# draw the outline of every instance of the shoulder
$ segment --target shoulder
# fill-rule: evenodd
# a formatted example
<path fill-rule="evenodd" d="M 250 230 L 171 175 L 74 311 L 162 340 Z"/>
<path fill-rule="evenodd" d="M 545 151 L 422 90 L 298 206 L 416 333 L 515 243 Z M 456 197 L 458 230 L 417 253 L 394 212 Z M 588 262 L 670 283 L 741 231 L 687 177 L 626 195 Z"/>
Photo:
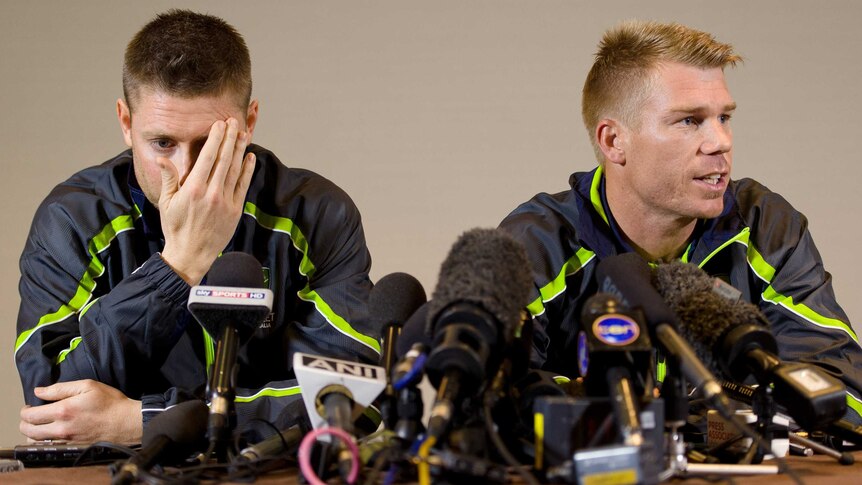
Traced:
<path fill-rule="evenodd" d="M 499 227 L 524 245 L 533 269 L 537 284 L 541 286 L 554 278 L 572 257 L 584 252 L 578 233 L 579 221 L 582 216 L 578 196 L 573 190 L 556 193 L 540 193 L 520 205 L 503 220 Z"/>
<path fill-rule="evenodd" d="M 780 221 L 783 225 L 796 226 L 803 226 L 807 224 L 807 220 L 803 214 L 797 210 L 781 195 L 773 191 L 758 181 L 748 178 L 734 181 L 731 187 L 739 215 L 753 228 Z"/>
<path fill-rule="evenodd" d="M 33 223 L 33 230 L 45 229 L 60 230 L 67 236 L 71 233 L 92 236 L 115 218 L 130 214 L 132 204 L 128 187 L 128 175 L 132 162 L 130 150 L 101 164 L 81 170 L 53 188 L 37 209 Z"/>
<path fill-rule="evenodd" d="M 128 193 L 128 174 L 131 167 L 131 153 L 127 151 L 101 164 L 81 170 L 53 188 L 37 209 L 33 219 L 24 252 L 43 251 L 65 266 L 73 267 L 81 258 L 89 260 L 90 242 L 99 237 L 112 237 L 123 227 L 132 227 L 134 218 L 131 199 Z"/>
<path fill-rule="evenodd" d="M 797 210 L 782 196 L 759 182 L 749 178 L 744 178 L 733 182 L 731 187 L 738 213 L 746 226 L 750 228 L 751 238 L 758 250 L 769 253 L 782 252 L 795 246 L 807 230 L 807 219 L 801 212 Z"/>
<path fill-rule="evenodd" d="M 283 217 L 312 220 L 318 217 L 323 216 L 339 219 L 359 217 L 359 212 L 354 203 L 347 193 L 332 181 L 310 170 L 286 166 L 270 151 L 255 144 L 251 149 L 257 157 L 258 162 L 249 191 L 249 200 L 258 205 L 261 209 L 272 211 Z"/>

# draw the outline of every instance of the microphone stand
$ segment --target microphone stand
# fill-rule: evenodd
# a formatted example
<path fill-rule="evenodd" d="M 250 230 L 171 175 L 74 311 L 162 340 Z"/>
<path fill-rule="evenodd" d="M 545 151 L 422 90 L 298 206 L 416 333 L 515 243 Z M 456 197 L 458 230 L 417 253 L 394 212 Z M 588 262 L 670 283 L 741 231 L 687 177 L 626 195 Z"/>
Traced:
<path fill-rule="evenodd" d="M 686 448 L 682 433 L 680 429 L 686 423 L 688 414 L 688 399 L 686 383 L 679 369 L 679 362 L 668 356 L 666 360 L 668 370 L 662 388 L 662 396 L 665 400 L 666 423 L 669 428 L 667 439 L 667 452 L 668 456 L 667 469 L 659 475 L 659 480 L 663 481 L 673 478 L 686 478 L 694 476 L 702 476 L 717 475 L 722 476 L 779 474 L 779 465 L 755 464 L 757 465 L 689 463 L 686 452 Z M 752 447 L 759 448 L 757 441 L 752 439 Z"/>

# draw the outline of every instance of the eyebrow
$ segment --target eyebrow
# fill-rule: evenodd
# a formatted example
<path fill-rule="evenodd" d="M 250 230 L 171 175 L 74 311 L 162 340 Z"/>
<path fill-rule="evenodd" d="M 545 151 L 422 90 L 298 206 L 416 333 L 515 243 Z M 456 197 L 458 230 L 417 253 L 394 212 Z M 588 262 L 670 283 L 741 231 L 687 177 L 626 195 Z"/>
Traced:
<path fill-rule="evenodd" d="M 703 106 L 683 106 L 681 107 L 674 108 L 668 111 L 673 114 L 680 113 L 697 113 L 707 111 L 707 108 Z M 737 104 L 734 102 L 724 106 L 721 112 L 728 112 L 733 111 L 737 108 Z"/>
<path fill-rule="evenodd" d="M 176 140 L 175 136 L 171 135 L 161 132 L 156 131 L 154 132 L 146 132 L 142 133 L 142 136 L 147 139 L 161 139 Z M 208 138 L 208 134 L 197 137 L 192 140 L 192 143 L 201 143 L 205 142 Z"/>

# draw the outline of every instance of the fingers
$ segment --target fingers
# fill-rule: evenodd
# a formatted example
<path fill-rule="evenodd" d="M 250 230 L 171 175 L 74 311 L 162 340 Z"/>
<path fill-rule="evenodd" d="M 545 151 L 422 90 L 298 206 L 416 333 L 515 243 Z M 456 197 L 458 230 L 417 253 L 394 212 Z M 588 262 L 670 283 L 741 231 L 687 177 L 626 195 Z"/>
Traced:
<path fill-rule="evenodd" d="M 156 161 L 161 171 L 161 176 L 162 180 L 161 191 L 159 199 L 159 206 L 161 207 L 167 205 L 174 195 L 179 189 L 179 176 L 176 168 L 169 159 L 162 157 L 157 157 Z"/>
<path fill-rule="evenodd" d="M 68 400 L 61 401 L 38 406 L 29 406 L 22 408 L 20 415 L 19 430 L 22 434 L 33 440 L 62 439 L 70 439 L 68 420 L 77 412 Z"/>
<path fill-rule="evenodd" d="M 225 193 L 225 185 L 233 165 L 237 165 L 241 164 L 241 158 L 245 148 L 244 144 L 241 140 L 238 121 L 233 118 L 229 118 L 226 123 L 227 127 L 225 136 L 221 144 L 218 157 L 214 164 L 211 177 L 209 181 L 211 190 L 221 190 L 221 194 Z M 238 167 L 235 171 L 239 171 Z M 232 185 L 230 188 L 232 193 Z"/>
<path fill-rule="evenodd" d="M 242 164 L 242 171 L 234 189 L 233 196 L 234 203 L 240 204 L 244 201 L 249 187 L 256 163 L 256 157 L 254 153 L 248 153 L 245 157 Z"/>
<path fill-rule="evenodd" d="M 202 187 L 206 186 L 211 176 L 222 145 L 225 138 L 227 125 L 225 121 L 220 120 L 213 123 L 206 141 L 198 156 L 191 171 L 185 180 L 185 184 L 191 183 L 196 184 Z"/>
<path fill-rule="evenodd" d="M 34 388 L 34 394 L 39 398 L 45 401 L 58 401 L 87 391 L 91 387 L 88 380 L 76 380 L 78 381 L 59 382 L 46 387 L 38 387 Z"/>
<path fill-rule="evenodd" d="M 245 150 L 248 143 L 248 132 L 242 131 L 238 133 L 236 142 L 232 153 L 228 170 L 224 182 L 224 194 L 228 196 L 232 195 L 236 189 L 236 185 L 242 173 L 244 162 Z"/>
<path fill-rule="evenodd" d="M 23 408 L 20 414 L 21 423 L 26 423 L 30 425 L 42 425 L 51 423 L 61 418 L 64 412 L 63 406 L 59 406 L 56 402 L 43 405 Z"/>
<path fill-rule="evenodd" d="M 19 422 L 19 431 L 28 438 L 28 440 L 36 441 L 51 440 L 61 440 L 68 439 L 68 437 L 63 435 L 64 432 L 59 424 L 52 423 L 41 425 L 36 425 L 23 421 Z"/>

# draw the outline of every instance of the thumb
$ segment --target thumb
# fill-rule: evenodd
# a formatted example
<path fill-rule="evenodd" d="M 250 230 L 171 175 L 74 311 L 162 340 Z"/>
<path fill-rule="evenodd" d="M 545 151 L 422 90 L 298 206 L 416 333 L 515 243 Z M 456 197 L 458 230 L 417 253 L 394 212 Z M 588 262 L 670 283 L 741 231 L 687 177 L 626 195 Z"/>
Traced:
<path fill-rule="evenodd" d="M 70 381 L 68 382 L 61 382 L 50 385 L 46 387 L 38 387 L 34 388 L 34 394 L 39 398 L 46 401 L 58 401 L 81 393 L 86 392 L 86 387 L 81 383 L 85 381 Z"/>
<path fill-rule="evenodd" d="M 179 189 L 179 178 L 177 170 L 173 163 L 169 159 L 162 157 L 157 157 L 156 161 L 160 169 L 162 181 L 160 197 L 159 198 L 159 207 L 170 201 Z"/>

